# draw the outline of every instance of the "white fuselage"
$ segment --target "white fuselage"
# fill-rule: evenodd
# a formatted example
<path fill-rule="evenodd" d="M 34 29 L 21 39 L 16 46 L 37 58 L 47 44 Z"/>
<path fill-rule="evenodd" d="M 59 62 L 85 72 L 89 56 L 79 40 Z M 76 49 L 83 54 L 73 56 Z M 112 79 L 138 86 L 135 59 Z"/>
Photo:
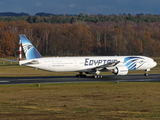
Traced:
<path fill-rule="evenodd" d="M 156 66 L 157 64 L 154 60 L 148 57 L 142 56 L 103 56 L 91 57 L 87 56 L 85 57 L 48 57 L 33 59 L 28 60 L 24 60 L 20 61 L 20 65 L 24 65 L 40 69 L 49 71 L 58 72 L 68 72 L 72 71 L 81 72 L 91 72 L 91 69 L 97 66 L 99 66 L 105 64 L 112 63 L 110 62 L 121 61 L 115 66 L 114 67 L 122 65 L 128 67 L 128 70 L 143 70 L 150 69 Z M 109 68 L 108 66 L 107 70 L 115 69 L 113 67 Z M 29 63 L 30 62 L 32 63 Z"/>

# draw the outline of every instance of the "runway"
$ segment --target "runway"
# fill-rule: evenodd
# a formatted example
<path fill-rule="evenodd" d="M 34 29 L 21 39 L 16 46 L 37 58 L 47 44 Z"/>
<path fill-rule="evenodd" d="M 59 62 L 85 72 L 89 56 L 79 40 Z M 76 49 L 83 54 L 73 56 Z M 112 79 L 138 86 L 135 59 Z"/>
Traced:
<path fill-rule="evenodd" d="M 13 84 L 34 84 L 51 83 L 67 83 L 84 82 L 160 82 L 160 74 L 149 74 L 149 76 L 144 76 L 140 74 L 136 75 L 131 75 L 121 76 L 107 75 L 102 77 L 104 78 L 95 78 L 97 79 L 90 77 L 92 76 L 89 76 L 85 78 L 77 78 L 74 76 L 60 76 L 44 77 L 10 77 L 0 78 L 0 85 Z"/>

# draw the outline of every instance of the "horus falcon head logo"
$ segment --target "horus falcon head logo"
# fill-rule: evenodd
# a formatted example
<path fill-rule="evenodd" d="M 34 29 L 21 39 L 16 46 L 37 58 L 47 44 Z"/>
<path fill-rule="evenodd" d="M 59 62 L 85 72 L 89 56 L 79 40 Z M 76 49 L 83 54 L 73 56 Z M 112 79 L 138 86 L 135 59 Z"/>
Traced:
<path fill-rule="evenodd" d="M 32 44 L 24 44 L 23 47 L 25 54 L 30 50 L 30 48 L 34 47 L 33 46 Z"/>
<path fill-rule="evenodd" d="M 124 60 L 124 64 L 127 68 L 128 67 L 129 70 L 135 70 L 142 66 L 145 62 L 143 58 L 139 57 L 126 57 Z"/>

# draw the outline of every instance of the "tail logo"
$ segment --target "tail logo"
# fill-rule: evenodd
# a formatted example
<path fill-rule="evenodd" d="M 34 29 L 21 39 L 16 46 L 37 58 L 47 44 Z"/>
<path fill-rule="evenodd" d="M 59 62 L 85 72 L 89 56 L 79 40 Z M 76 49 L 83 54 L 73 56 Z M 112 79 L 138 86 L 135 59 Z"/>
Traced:
<path fill-rule="evenodd" d="M 22 34 L 21 36 L 20 34 L 20 38 L 23 48 L 26 58 L 27 59 L 31 59 L 42 58 L 41 54 L 37 51 L 37 50 L 28 39 L 25 35 Z"/>
<path fill-rule="evenodd" d="M 30 50 L 31 47 L 32 49 L 33 45 L 31 44 L 27 44 L 27 43 L 23 45 L 23 47 L 25 54 Z"/>

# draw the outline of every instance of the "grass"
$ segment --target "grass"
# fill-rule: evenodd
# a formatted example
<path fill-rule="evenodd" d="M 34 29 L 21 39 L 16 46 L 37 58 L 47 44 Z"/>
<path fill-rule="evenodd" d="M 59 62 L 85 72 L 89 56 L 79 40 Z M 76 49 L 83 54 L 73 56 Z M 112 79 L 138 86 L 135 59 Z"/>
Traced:
<path fill-rule="evenodd" d="M 140 82 L 120 82 L 119 84 L 115 84 L 111 82 L 95 82 L 91 83 L 74 83 L 52 84 L 40 84 L 40 88 L 38 84 L 7 85 L 0 85 L 0 119 L 5 120 L 26 120 L 30 119 L 35 120 L 39 119 L 42 120 L 47 120 L 49 119 L 58 120 L 105 120 L 159 120 L 160 118 L 160 102 L 159 104 L 160 96 L 160 83 Z M 38 70 L 31 68 L 8 62 L 3 63 L 0 59 L 0 76 L 3 77 L 38 76 L 50 76 L 75 75 L 75 72 L 57 73 Z M 160 73 L 160 68 L 159 70 L 160 62 L 160 58 L 155 58 L 158 64 L 154 69 L 148 73 Z M 145 71 L 132 71 L 128 74 L 143 74 Z M 110 74 L 108 71 L 101 74 Z"/>
<path fill-rule="evenodd" d="M 73 119 L 80 120 L 94 120 L 98 119 L 101 120 L 105 119 L 112 120 L 144 120 L 148 119 L 149 120 L 153 119 L 157 120 L 160 119 L 160 114 L 159 116 L 160 109 L 160 105 L 159 101 L 160 97 L 160 83 L 131 83 L 123 82 L 119 84 L 115 84 L 106 82 L 102 82 L 98 83 L 81 83 L 59 84 L 42 84 L 40 88 L 37 84 L 31 85 L 6 85 L 0 86 L 0 118 L 4 120 L 13 119 L 11 120 L 23 119 L 21 120 L 36 119 L 40 119 L 67 120 Z"/>

